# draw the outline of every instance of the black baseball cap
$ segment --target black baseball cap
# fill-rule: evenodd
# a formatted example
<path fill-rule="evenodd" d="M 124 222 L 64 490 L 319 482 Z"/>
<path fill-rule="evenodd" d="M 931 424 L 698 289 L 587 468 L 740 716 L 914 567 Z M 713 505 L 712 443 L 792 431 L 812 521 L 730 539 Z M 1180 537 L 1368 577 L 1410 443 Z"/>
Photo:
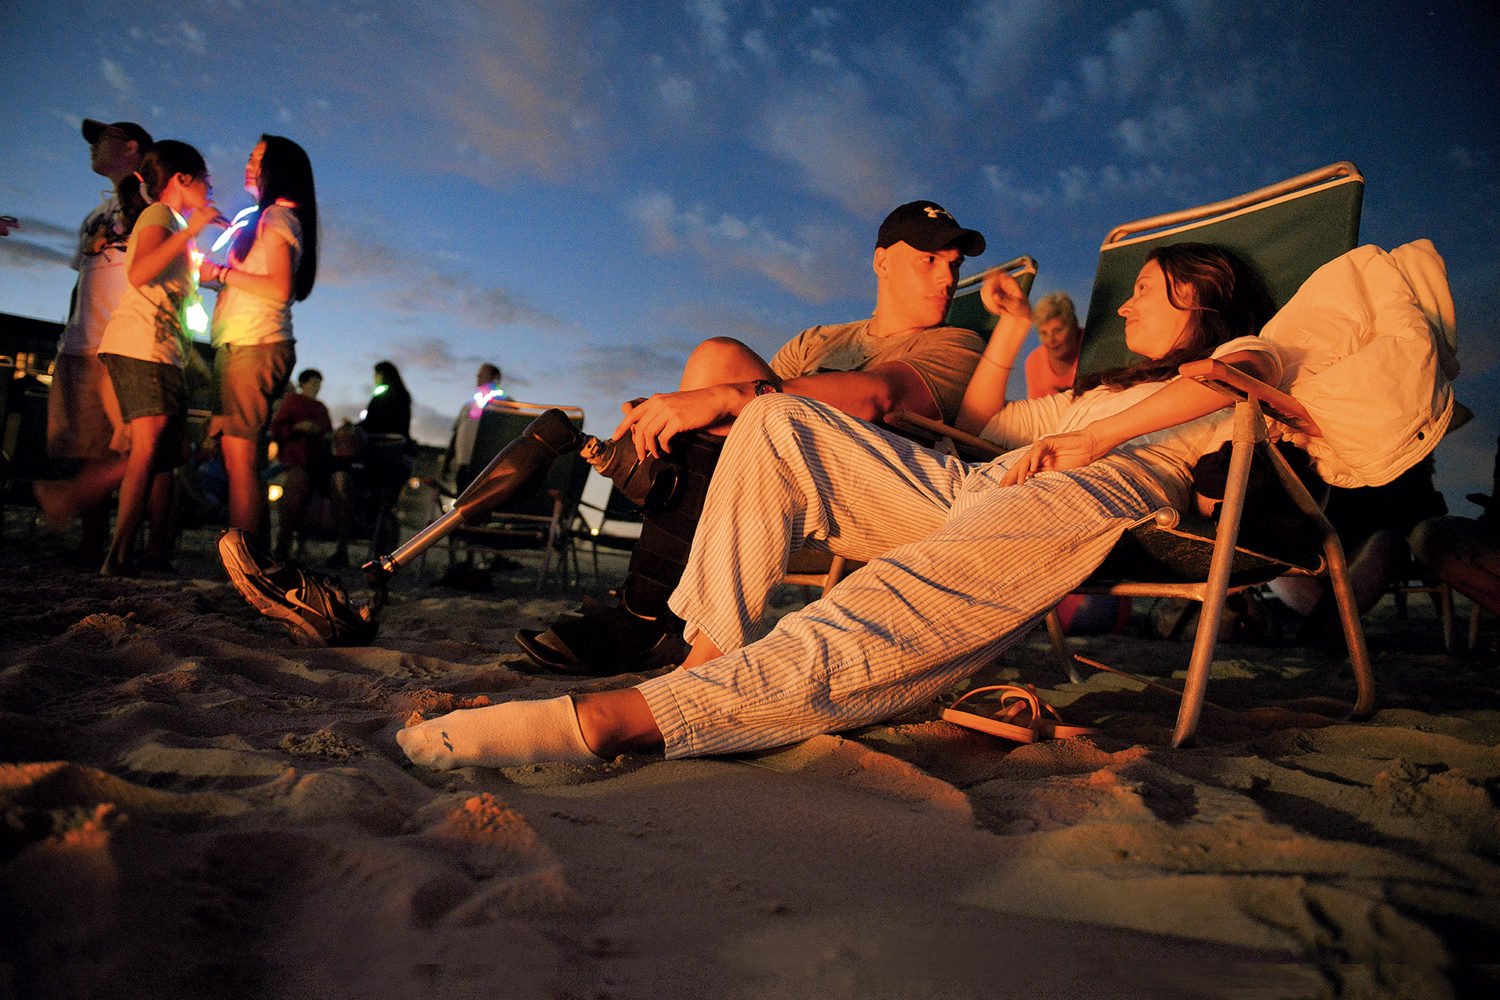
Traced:
<path fill-rule="evenodd" d="M 876 247 L 888 247 L 898 242 L 904 242 L 918 250 L 932 252 L 955 247 L 966 257 L 976 257 L 984 253 L 986 245 L 983 235 L 974 230 L 961 228 L 949 211 L 931 201 L 922 200 L 903 204 L 891 212 L 880 226 Z"/>
<path fill-rule="evenodd" d="M 143 127 L 136 123 L 125 121 L 110 123 L 104 123 L 97 120 L 85 118 L 81 126 L 81 134 L 92 147 L 105 131 L 114 131 L 122 134 L 128 139 L 136 142 L 142 154 L 154 144 L 153 138 Z"/>

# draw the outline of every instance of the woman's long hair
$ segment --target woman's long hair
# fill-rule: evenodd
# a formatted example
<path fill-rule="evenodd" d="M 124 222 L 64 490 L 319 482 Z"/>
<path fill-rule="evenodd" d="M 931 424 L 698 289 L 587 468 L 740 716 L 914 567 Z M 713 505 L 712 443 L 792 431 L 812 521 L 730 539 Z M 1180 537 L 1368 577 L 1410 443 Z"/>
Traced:
<path fill-rule="evenodd" d="M 1160 359 L 1149 359 L 1131 366 L 1081 376 L 1074 390 L 1079 394 L 1101 385 L 1119 390 L 1143 382 L 1164 381 L 1175 377 L 1181 364 L 1209 356 L 1218 346 L 1237 337 L 1256 335 L 1275 310 L 1274 302 L 1262 279 L 1250 266 L 1230 252 L 1208 244 L 1185 242 L 1158 247 L 1148 254 L 1147 262 L 1156 261 L 1165 275 L 1168 299 L 1174 307 L 1190 311 L 1181 343 Z"/>
<path fill-rule="evenodd" d="M 387 391 L 391 393 L 394 398 L 403 398 L 410 399 L 410 394 L 407 389 L 396 365 L 388 360 L 382 360 L 374 365 L 374 371 L 380 375 L 384 385 L 388 387 Z"/>
<path fill-rule="evenodd" d="M 309 157 L 300 145 L 285 137 L 263 134 L 259 140 L 266 145 L 260 166 L 259 214 L 255 225 L 248 225 L 235 236 L 231 251 L 235 260 L 243 260 L 257 238 L 265 210 L 279 199 L 286 199 L 296 206 L 293 210 L 301 224 L 303 245 L 293 284 L 294 300 L 301 301 L 308 297 L 315 283 L 318 261 L 318 213 L 313 173 Z"/>
<path fill-rule="evenodd" d="M 180 173 L 196 178 L 206 176 L 208 171 L 204 159 L 197 149 L 186 143 L 170 139 L 157 141 L 144 156 L 137 171 L 146 195 L 154 202 L 159 201 L 172 177 Z"/>

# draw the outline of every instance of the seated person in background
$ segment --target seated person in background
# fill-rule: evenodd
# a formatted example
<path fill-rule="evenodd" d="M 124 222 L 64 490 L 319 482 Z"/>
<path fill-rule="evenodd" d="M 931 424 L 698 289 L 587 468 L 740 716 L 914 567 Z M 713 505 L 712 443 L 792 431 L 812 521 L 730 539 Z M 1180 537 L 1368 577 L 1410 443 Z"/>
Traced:
<path fill-rule="evenodd" d="M 1482 508 L 1483 512 L 1477 519 L 1448 516 L 1433 518 L 1417 525 L 1409 537 L 1413 554 L 1430 568 L 1434 574 L 1493 615 L 1500 615 L 1500 511 L 1495 510 L 1494 499 L 1500 489 L 1500 450 L 1497 452 L 1491 495 L 1469 494 L 1467 498 Z"/>
<path fill-rule="evenodd" d="M 317 399 L 323 377 L 317 369 L 307 368 L 298 375 L 296 389 L 282 398 L 269 424 L 269 436 L 278 446 L 278 460 L 284 468 L 283 493 L 278 504 L 279 515 L 275 554 L 280 561 L 290 557 L 294 533 L 301 530 L 308 503 L 327 475 L 329 439 L 333 430 L 330 414 L 326 406 Z"/>
<path fill-rule="evenodd" d="M 357 425 L 340 427 L 333 437 L 334 458 L 330 480 L 336 506 L 341 504 L 350 515 L 338 519 L 339 536 L 335 550 L 325 564 L 339 569 L 349 564 L 347 551 L 352 519 L 369 520 L 369 515 L 385 501 L 394 501 L 411 470 L 410 431 L 412 400 L 396 365 L 386 359 L 374 365 L 374 387 L 371 398 Z M 356 504 L 356 497 L 371 495 L 373 504 Z M 371 509 L 355 511 L 356 506 Z"/>
<path fill-rule="evenodd" d="M 614 673 L 675 655 L 681 622 L 667 609 L 667 598 L 681 577 L 708 485 L 727 429 L 745 405 L 761 394 L 782 392 L 822 401 L 843 412 L 875 423 L 898 408 L 951 422 L 985 343 L 971 331 L 943 325 L 963 259 L 982 254 L 986 245 L 981 233 L 960 227 L 948 211 L 928 200 L 896 207 L 880 226 L 871 264 L 877 281 L 874 315 L 856 322 L 808 328 L 779 350 L 769 364 L 741 342 L 721 336 L 701 342 L 688 358 L 678 390 L 624 404 L 625 417 L 608 443 L 583 450 L 592 465 L 631 494 L 626 482 L 640 465 L 657 464 L 669 453 L 682 470 L 678 492 L 664 509 L 648 509 L 639 543 L 633 552 L 618 606 L 585 609 L 580 615 L 560 619 L 544 632 L 521 630 L 516 641 L 541 666 L 576 673 Z"/>
<path fill-rule="evenodd" d="M 442 461 L 439 477 L 445 480 L 451 475 L 455 492 L 461 493 L 469 484 L 477 471 L 469 468 L 473 453 L 479 423 L 486 405 L 490 400 L 505 398 L 505 392 L 500 386 L 502 374 L 498 366 L 488 362 L 481 365 L 476 374 L 476 386 L 471 395 L 465 402 L 455 419 L 449 442 Z"/>
<path fill-rule="evenodd" d="M 1368 611 L 1385 595 L 1409 558 L 1406 537 L 1421 520 L 1446 513 L 1446 502 L 1433 485 L 1434 463 L 1431 455 L 1389 483 L 1379 487 L 1331 488 L 1324 512 L 1337 532 L 1347 558 L 1352 592 L 1360 615 Z M 1336 604 L 1326 579 L 1288 576 L 1274 579 L 1267 585 L 1274 596 L 1303 619 L 1294 640 L 1303 644 L 1338 643 L 1342 647 L 1342 633 L 1338 620 Z"/>
<path fill-rule="evenodd" d="M 1078 322 L 1074 304 L 1066 292 L 1058 291 L 1045 295 L 1034 308 L 1034 321 L 1041 344 L 1028 354 L 1025 363 L 1026 390 L 1029 399 L 1071 389 L 1074 383 L 1083 332 Z"/>
<path fill-rule="evenodd" d="M 598 762 L 624 752 L 663 752 L 670 758 L 759 750 L 874 723 L 922 705 L 993 660 L 1101 563 L 1131 522 L 1164 504 L 1187 502 L 1195 460 L 1219 447 L 1230 431 L 1229 397 L 1175 374 L 1180 363 L 1211 356 L 1275 384 L 1282 374 L 1275 346 L 1256 337 L 1272 306 L 1250 270 L 1216 247 L 1187 243 L 1154 249 L 1123 306 L 1127 343 L 1145 362 L 1096 376 L 1077 393 L 1007 403 L 1003 388 L 1029 324 L 1029 305 L 1007 275 L 986 282 L 986 306 L 1002 316 L 961 405 L 959 422 L 1014 450 L 989 463 L 970 465 L 863 422 L 821 402 L 773 393 L 746 406 L 732 431 L 673 610 L 685 619 L 692 649 L 682 667 L 629 688 L 457 711 L 402 730 L 396 738 L 410 759 L 427 767 L 510 766 L 543 761 Z M 808 544 L 869 562 L 811 605 L 768 625 L 763 614 L 792 549 Z"/>

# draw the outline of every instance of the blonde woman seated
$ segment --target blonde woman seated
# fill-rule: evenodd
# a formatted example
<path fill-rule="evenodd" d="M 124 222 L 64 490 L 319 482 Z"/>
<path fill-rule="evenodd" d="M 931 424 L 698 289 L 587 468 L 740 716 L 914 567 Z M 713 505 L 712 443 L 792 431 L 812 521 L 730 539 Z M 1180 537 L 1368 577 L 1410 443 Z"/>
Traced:
<path fill-rule="evenodd" d="M 631 688 L 454 712 L 403 730 L 397 738 L 411 760 L 430 767 L 507 766 L 544 761 L 596 762 L 624 752 L 663 752 L 668 758 L 750 751 L 870 724 L 922 705 L 990 661 L 1100 564 L 1130 522 L 1164 504 L 1186 501 L 1193 462 L 1228 438 L 1227 397 L 1175 374 L 1181 362 L 1212 356 L 1275 383 L 1282 367 L 1272 347 L 1254 337 L 1272 309 L 1259 283 L 1229 254 L 1204 244 L 1180 244 L 1154 250 L 1122 307 L 1128 346 L 1147 360 L 1064 393 L 1033 400 L 1006 401 L 1005 384 L 1029 325 L 1030 305 L 1010 277 L 997 274 L 984 289 L 986 305 L 1001 318 L 963 400 L 958 424 L 1015 449 L 993 462 L 972 465 L 932 451 L 810 399 L 769 394 L 746 406 L 729 436 L 682 582 L 670 603 L 684 621 L 692 652 L 680 668 Z M 793 547 L 829 549 L 868 564 L 816 602 L 768 627 L 762 615 Z"/>

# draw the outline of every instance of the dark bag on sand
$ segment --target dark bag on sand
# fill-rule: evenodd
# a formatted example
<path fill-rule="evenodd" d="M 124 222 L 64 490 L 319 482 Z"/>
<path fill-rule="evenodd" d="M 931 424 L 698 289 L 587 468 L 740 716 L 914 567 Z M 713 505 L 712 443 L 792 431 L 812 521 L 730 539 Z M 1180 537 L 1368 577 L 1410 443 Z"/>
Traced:
<path fill-rule="evenodd" d="M 288 628 L 294 640 L 306 645 L 351 646 L 368 644 L 375 636 L 378 626 L 367 609 L 354 605 L 340 581 L 331 576 L 305 568 L 294 562 L 280 563 L 269 553 L 257 546 L 240 529 L 228 529 L 219 537 L 218 548 L 221 560 L 233 586 L 258 612 Z"/>

